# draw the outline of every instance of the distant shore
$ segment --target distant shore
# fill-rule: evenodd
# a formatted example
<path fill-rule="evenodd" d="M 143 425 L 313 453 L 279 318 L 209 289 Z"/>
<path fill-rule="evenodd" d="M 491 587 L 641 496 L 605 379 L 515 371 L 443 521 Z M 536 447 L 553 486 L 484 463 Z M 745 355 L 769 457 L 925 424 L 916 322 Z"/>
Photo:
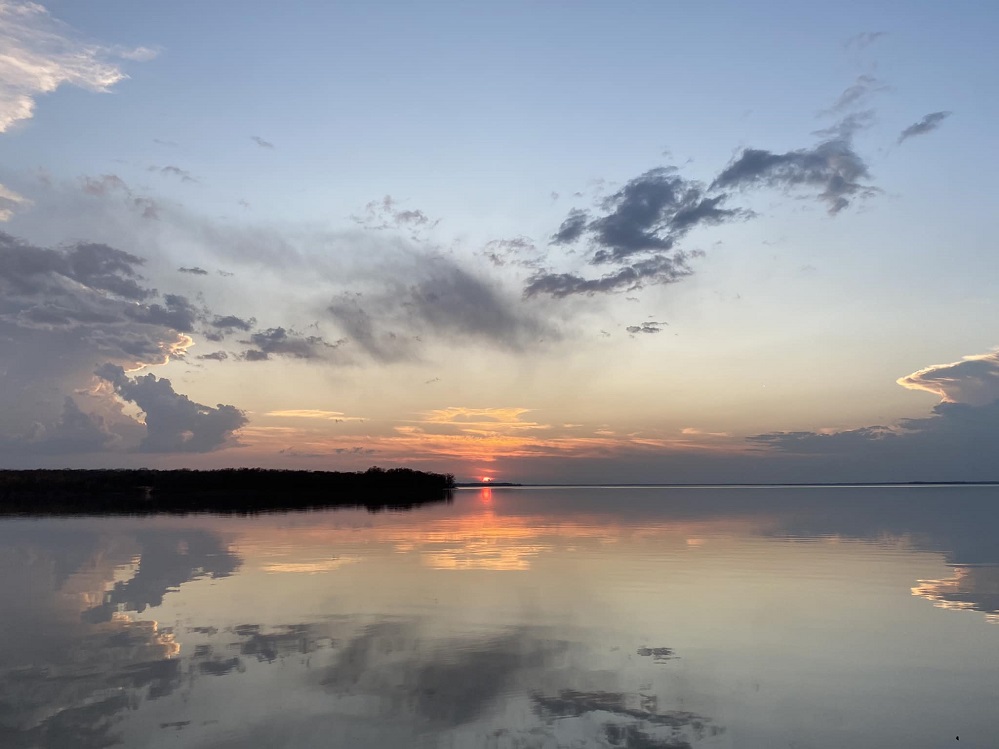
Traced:
<path fill-rule="evenodd" d="M 493 487 L 519 487 L 524 486 L 523 484 L 510 482 L 483 482 L 460 482 L 455 484 L 455 488 L 470 488 Z"/>
<path fill-rule="evenodd" d="M 128 469 L 118 470 L 0 470 L 0 515 L 121 515 L 209 513 L 241 514 L 335 507 L 364 507 L 373 511 L 384 509 L 404 509 L 427 503 L 448 501 L 455 486 L 453 475 L 424 472 L 403 468 L 385 469 L 373 467 L 363 472 L 336 472 L 257 469 L 175 470 Z"/>

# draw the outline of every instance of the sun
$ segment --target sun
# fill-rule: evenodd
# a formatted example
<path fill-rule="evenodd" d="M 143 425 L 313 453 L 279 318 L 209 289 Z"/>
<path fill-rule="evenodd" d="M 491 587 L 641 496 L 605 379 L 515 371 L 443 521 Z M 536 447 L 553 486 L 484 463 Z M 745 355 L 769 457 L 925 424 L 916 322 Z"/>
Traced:
<path fill-rule="evenodd" d="M 484 483 L 489 483 L 493 481 L 492 477 L 487 476 L 483 476 L 480 480 Z"/>

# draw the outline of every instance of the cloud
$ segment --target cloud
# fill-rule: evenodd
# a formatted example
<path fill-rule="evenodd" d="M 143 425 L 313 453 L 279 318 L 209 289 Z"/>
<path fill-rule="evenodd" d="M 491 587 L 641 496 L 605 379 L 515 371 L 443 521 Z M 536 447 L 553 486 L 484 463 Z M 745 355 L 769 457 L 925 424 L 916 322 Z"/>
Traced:
<path fill-rule="evenodd" d="M 112 174 L 105 174 L 98 178 L 86 177 L 82 178 L 82 190 L 85 194 L 95 198 L 108 198 L 119 193 L 124 199 L 123 204 L 129 212 L 133 212 L 145 219 L 155 220 L 159 219 L 160 207 L 159 203 L 150 197 L 134 193 L 119 176 Z"/>
<path fill-rule="evenodd" d="M 142 441 L 146 449 L 170 444 L 154 422 L 154 434 L 143 441 L 144 426 L 125 414 L 117 397 L 127 392 L 125 382 L 116 380 L 118 392 L 94 379 L 95 368 L 110 367 L 122 370 L 162 364 L 186 351 L 193 342 L 188 334 L 208 314 L 180 294 L 161 294 L 140 275 L 143 258 L 99 243 L 80 243 L 57 249 L 36 246 L 0 232 L 0 380 L 0 411 L 5 415 L 0 428 L 0 453 L 45 455 L 126 450 Z M 170 389 L 168 395 L 182 407 L 204 413 L 207 425 L 198 427 L 188 449 L 206 449 L 212 443 L 212 425 L 236 423 L 228 409 L 205 410 Z M 143 390 L 127 399 L 138 403 Z"/>
<path fill-rule="evenodd" d="M 869 197 L 877 192 L 876 188 L 863 182 L 871 178 L 866 163 L 853 149 L 848 139 L 838 138 L 821 143 L 810 149 L 800 149 L 779 154 L 760 149 L 746 149 L 712 182 L 712 188 L 755 188 L 762 187 L 789 190 L 797 188 L 813 188 L 818 190 L 817 198 L 826 203 L 830 214 L 836 214 L 850 205 L 850 201 L 857 197 Z"/>
<path fill-rule="evenodd" d="M 861 32 L 850 38 L 844 42 L 844 48 L 854 48 L 860 50 L 866 49 L 880 39 L 886 36 L 888 32 L 880 31 L 874 32 Z"/>
<path fill-rule="evenodd" d="M 378 288 L 368 293 L 345 292 L 334 298 L 327 308 L 328 313 L 349 340 L 379 361 L 395 361 L 417 358 L 417 344 L 425 334 L 446 340 L 483 341 L 511 350 L 524 350 L 542 338 L 559 338 L 559 332 L 552 324 L 505 292 L 500 286 L 461 267 L 449 257 L 409 253 L 399 257 L 390 271 L 386 266 L 371 270 L 377 275 Z"/>
<path fill-rule="evenodd" d="M 678 250 L 671 256 L 657 256 L 628 265 L 598 278 L 587 278 L 571 273 L 540 272 L 529 278 L 523 294 L 527 298 L 542 294 L 560 298 L 578 294 L 588 295 L 631 290 L 648 285 L 674 283 L 693 273 L 688 260 L 703 255 L 700 251 L 683 252 Z"/>
<path fill-rule="evenodd" d="M 224 351 L 217 351 L 205 354 L 199 355 L 196 358 L 200 360 L 206 360 L 223 361 L 228 359 L 229 355 Z"/>
<path fill-rule="evenodd" d="M 114 434 L 100 414 L 83 412 L 73 398 L 67 395 L 63 401 L 62 413 L 56 422 L 47 426 L 37 421 L 29 432 L 13 440 L 0 437 L 0 452 L 9 453 L 39 453 L 49 455 L 61 455 L 79 453 L 95 453 L 104 451 L 117 445 L 121 439 L 119 435 Z"/>
<path fill-rule="evenodd" d="M 110 49 L 112 54 L 122 59 L 139 62 L 146 62 L 154 59 L 161 54 L 162 49 L 158 47 L 150 47 L 140 46 L 132 48 L 122 47 L 116 45 Z"/>
<path fill-rule="evenodd" d="M 732 192 L 764 189 L 805 190 L 827 205 L 830 214 L 838 213 L 857 199 L 872 196 L 880 191 L 870 183 L 868 164 L 852 147 L 852 136 L 874 124 L 874 110 L 850 111 L 885 86 L 874 77 L 864 74 L 845 90 L 826 113 L 844 114 L 838 122 L 814 133 L 823 139 L 815 146 L 780 153 L 756 148 L 744 148 L 708 185 L 682 176 L 676 167 L 655 167 L 628 181 L 620 190 L 600 200 L 593 209 L 572 208 L 550 240 L 552 246 L 566 246 L 585 241 L 590 252 L 586 262 L 590 269 L 609 265 L 613 268 L 596 277 L 582 269 L 540 269 L 526 280 L 524 298 L 546 295 L 558 298 L 624 291 L 677 281 L 692 274 L 689 261 L 702 253 L 681 248 L 681 243 L 692 231 L 755 217 L 752 210 L 730 205 Z"/>
<path fill-rule="evenodd" d="M 197 308 L 185 297 L 167 293 L 164 297 L 164 304 L 155 303 L 127 308 L 125 311 L 127 316 L 134 320 L 175 330 L 179 332 L 191 332 L 194 328 L 196 322 L 203 319 L 204 311 Z"/>
<path fill-rule="evenodd" d="M 216 315 L 209 323 L 211 327 L 229 332 L 236 330 L 245 331 L 250 331 L 256 323 L 255 318 L 243 319 L 233 315 L 219 316 Z"/>
<path fill-rule="evenodd" d="M 898 379 L 896 383 L 908 389 L 930 392 L 940 397 L 944 402 L 955 403 L 960 402 L 975 405 L 985 405 L 999 398 L 999 350 L 987 354 L 968 356 L 957 362 L 930 366 Z"/>
<path fill-rule="evenodd" d="M 329 349 L 336 349 L 342 342 L 330 343 L 320 336 L 303 336 L 292 330 L 288 330 L 282 327 L 277 327 L 251 334 L 250 338 L 241 342 L 255 347 L 255 349 L 245 352 L 245 358 L 250 361 L 264 361 L 269 359 L 271 355 L 286 356 L 291 358 L 313 360 L 325 358 Z"/>
<path fill-rule="evenodd" d="M 336 422 L 357 421 L 364 421 L 359 417 L 353 417 L 347 416 L 342 412 L 317 409 L 288 409 L 265 412 L 265 416 L 284 418 L 299 418 L 324 420 Z"/>
<path fill-rule="evenodd" d="M 269 142 L 258 136 L 254 135 L 249 138 L 259 146 L 263 148 L 270 149 L 274 149 L 275 147 L 273 143 Z"/>
<path fill-rule="evenodd" d="M 0 134 L 16 123 L 33 117 L 37 97 L 54 91 L 62 85 L 71 85 L 97 92 L 105 92 L 127 77 L 109 57 L 131 57 L 131 59 L 150 59 L 136 49 L 130 51 L 100 46 L 81 40 L 71 28 L 51 16 L 45 8 L 35 3 L 2 2 L 0 6 L 0 48 L 4 51 L 0 59 Z"/>
<path fill-rule="evenodd" d="M 891 426 L 877 425 L 848 430 L 824 432 L 776 432 L 749 437 L 750 442 L 783 453 L 840 461 L 840 476 L 845 466 L 860 480 L 993 480 L 997 458 L 995 447 L 999 442 L 999 353 L 967 357 L 959 362 L 929 367 L 897 380 L 904 387 L 931 392 L 943 398 L 927 417 L 904 419 Z"/>
<path fill-rule="evenodd" d="M 196 275 L 208 275 L 208 271 L 196 266 L 192 267 L 179 267 L 178 272 L 186 273 Z"/>
<path fill-rule="evenodd" d="M 483 249 L 482 255 L 496 267 L 517 266 L 536 269 L 540 261 L 540 254 L 534 243 L 526 237 L 517 237 L 513 239 L 501 239 L 488 241 Z"/>
<path fill-rule="evenodd" d="M 603 215 L 590 220 L 588 213 L 577 209 L 571 212 L 551 241 L 557 244 L 573 243 L 586 235 L 596 250 L 592 260 L 596 263 L 620 262 L 639 254 L 659 253 L 673 249 L 677 241 L 699 225 L 714 225 L 752 215 L 746 211 L 721 207 L 728 196 L 721 194 L 707 197 L 702 184 L 681 177 L 674 167 L 661 167 L 650 170 L 631 180 L 620 190 L 602 201 Z"/>
<path fill-rule="evenodd" d="M 190 172 L 173 165 L 168 165 L 163 167 L 153 166 L 148 167 L 148 171 L 157 173 L 168 176 L 174 176 L 180 178 L 182 182 L 197 183 L 200 181 L 192 176 Z"/>
<path fill-rule="evenodd" d="M 938 128 L 942 122 L 952 114 L 950 111 L 938 111 L 926 115 L 919 121 L 909 126 L 902 131 L 898 138 L 899 144 L 912 137 L 929 133 Z"/>
<path fill-rule="evenodd" d="M 557 231 L 551 238 L 552 244 L 570 244 L 579 240 L 585 231 L 589 222 L 589 213 L 581 209 L 572 209 Z"/>
<path fill-rule="evenodd" d="M 813 132 L 814 135 L 827 139 L 848 141 L 857 132 L 870 128 L 875 123 L 876 115 L 874 109 L 867 109 L 846 115 L 838 121 L 828 127 Z"/>
<path fill-rule="evenodd" d="M 849 110 L 868 99 L 874 94 L 888 89 L 888 87 L 875 77 L 867 74 L 858 77 L 854 83 L 843 91 L 833 104 L 828 109 L 824 110 L 819 114 L 838 114 Z"/>
<path fill-rule="evenodd" d="M 350 217 L 354 222 L 372 230 L 399 229 L 414 231 L 421 229 L 432 229 L 440 223 L 439 219 L 433 221 L 420 209 L 401 209 L 397 200 L 390 195 L 386 195 L 380 200 L 370 202 L 365 205 L 363 214 Z"/>
<path fill-rule="evenodd" d="M 664 328 L 664 326 L 668 326 L 667 322 L 648 321 L 638 325 L 634 325 L 626 327 L 626 331 L 631 334 L 643 333 L 644 334 L 653 334 L 661 332 Z"/>
<path fill-rule="evenodd" d="M 145 414 L 146 435 L 139 446 L 139 451 L 158 453 L 187 452 L 210 452 L 234 443 L 234 432 L 246 424 L 247 420 L 243 412 L 231 405 L 219 404 L 214 408 L 197 403 L 174 391 L 170 380 L 150 374 L 130 379 L 119 365 L 107 364 L 98 368 L 95 373 L 109 382 L 120 397 L 138 406 Z"/>
<path fill-rule="evenodd" d="M 0 222 L 5 222 L 10 220 L 14 216 L 15 212 L 31 205 L 31 201 L 0 183 Z"/>

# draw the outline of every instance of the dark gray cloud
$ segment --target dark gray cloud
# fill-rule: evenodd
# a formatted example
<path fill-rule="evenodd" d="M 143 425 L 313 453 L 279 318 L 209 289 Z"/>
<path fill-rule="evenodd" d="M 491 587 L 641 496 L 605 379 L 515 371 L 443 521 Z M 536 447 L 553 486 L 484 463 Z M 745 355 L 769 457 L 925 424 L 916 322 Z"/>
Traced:
<path fill-rule="evenodd" d="M 904 387 L 932 392 L 944 398 L 927 417 L 903 419 L 893 426 L 877 425 L 832 432 L 774 432 L 750 437 L 749 442 L 776 452 L 838 462 L 842 474 L 873 480 L 991 480 L 996 478 L 995 466 L 999 465 L 999 355 L 992 353 L 945 365 L 930 367 L 897 380 Z"/>
<path fill-rule="evenodd" d="M 750 442 L 781 453 L 817 458 L 827 465 L 832 464 L 841 476 L 856 476 L 863 480 L 957 480 L 962 481 L 995 480 L 999 457 L 999 400 L 985 405 L 946 402 L 937 404 L 929 417 L 902 420 L 895 427 L 873 426 L 830 433 L 802 432 L 780 432 L 757 435 L 750 438 Z"/>
<path fill-rule="evenodd" d="M 664 321 L 647 321 L 638 325 L 634 325 L 626 327 L 626 331 L 631 334 L 653 334 L 661 332 L 669 324 Z"/>
<path fill-rule="evenodd" d="M 551 238 L 552 244 L 570 244 L 578 241 L 585 231 L 589 222 L 589 213 L 581 209 L 572 209 L 557 231 Z"/>
<path fill-rule="evenodd" d="M 938 128 L 942 122 L 952 114 L 950 111 L 938 111 L 926 115 L 919 121 L 909 126 L 902 131 L 898 138 L 899 144 L 912 137 L 929 133 Z"/>
<path fill-rule="evenodd" d="M 244 358 L 250 361 L 260 361 L 267 360 L 273 355 L 299 359 L 315 360 L 324 359 L 332 349 L 336 349 L 343 342 L 330 343 L 320 336 L 304 336 L 280 326 L 251 334 L 250 338 L 240 342 L 256 347 L 245 352 Z"/>
<path fill-rule="evenodd" d="M 243 319 L 233 315 L 228 315 L 224 316 L 215 316 L 209 323 L 212 327 L 229 332 L 237 330 L 242 331 L 250 331 L 256 323 L 255 318 Z"/>
<path fill-rule="evenodd" d="M 250 139 L 262 148 L 271 149 L 275 147 L 273 143 L 269 142 L 258 136 L 254 135 L 255 136 L 250 136 Z"/>
<path fill-rule="evenodd" d="M 585 229 L 597 249 L 594 258 L 595 262 L 618 262 L 637 254 L 671 250 L 677 241 L 698 225 L 715 225 L 747 215 L 738 209 L 726 209 L 719 207 L 727 196 L 723 194 L 705 197 L 703 186 L 680 176 L 674 168 L 666 167 L 653 169 L 628 182 L 621 190 L 605 199 L 602 206 L 608 213 L 588 223 Z"/>
<path fill-rule="evenodd" d="M 813 133 L 821 140 L 811 147 L 781 152 L 745 147 L 708 186 L 681 176 L 675 167 L 656 167 L 627 182 L 623 188 L 601 200 L 593 209 L 573 208 L 550 239 L 551 246 L 570 245 L 585 241 L 591 253 L 587 259 L 590 272 L 600 265 L 618 266 L 596 278 L 582 270 L 541 269 L 526 281 L 525 298 L 543 294 L 559 297 L 611 292 L 676 281 L 691 273 L 688 261 L 695 253 L 682 254 L 680 244 L 692 230 L 752 218 L 753 211 L 728 204 L 734 191 L 769 189 L 803 192 L 826 204 L 829 214 L 837 214 L 858 199 L 870 197 L 881 191 L 872 184 L 868 163 L 854 148 L 852 138 L 875 123 L 874 109 L 858 109 L 874 95 L 888 88 L 878 78 L 864 73 L 839 95 L 833 105 L 819 113 L 837 115 L 838 121 Z M 933 113 L 908 129 L 900 140 L 936 128 L 947 113 Z M 852 43 L 865 46 L 881 35 L 881 31 L 859 36 Z"/>
<path fill-rule="evenodd" d="M 247 420 L 243 412 L 231 405 L 218 404 L 215 408 L 191 401 L 187 396 L 175 392 L 170 380 L 149 374 L 129 379 L 121 366 L 107 364 L 98 368 L 95 374 L 111 383 L 116 393 L 125 400 L 133 403 L 145 413 L 146 434 L 139 446 L 139 451 L 158 453 L 187 452 L 209 452 L 233 444 L 234 432 L 246 424 Z"/>
<path fill-rule="evenodd" d="M 11 294 L 35 294 L 52 292 L 55 286 L 64 285 L 67 280 L 94 290 L 108 292 L 124 299 L 140 301 L 154 294 L 154 290 L 143 287 L 140 283 L 142 279 L 137 270 L 144 262 L 140 257 L 100 244 L 81 243 L 61 250 L 41 248 L 23 242 L 0 231 L 0 282 Z"/>
<path fill-rule="evenodd" d="M 771 188 L 790 190 L 796 188 L 812 188 L 818 191 L 816 197 L 827 204 L 830 213 L 835 214 L 847 207 L 854 198 L 871 196 L 877 192 L 876 188 L 864 182 L 871 178 L 866 163 L 853 149 L 848 139 L 839 138 L 821 143 L 814 148 L 791 151 L 780 154 L 760 149 L 745 149 L 712 183 L 712 189 Z"/>
<path fill-rule="evenodd" d="M 162 429 L 143 441 L 143 433 L 150 429 L 125 414 L 116 394 L 125 397 L 126 385 L 116 390 L 95 385 L 94 370 L 99 367 L 129 367 L 162 364 L 172 357 L 181 356 L 192 340 L 185 335 L 207 320 L 208 313 L 180 294 L 160 294 L 138 273 L 144 262 L 139 256 L 97 243 L 79 243 L 58 249 L 37 247 L 0 232 L 0 382 L 0 411 L 5 415 L 0 428 L 0 454 L 56 455 L 127 450 L 142 440 L 147 449 L 168 444 Z M 168 382 L 156 390 L 164 401 L 174 401 L 174 411 L 195 409 L 207 424 L 198 427 L 187 450 L 210 449 L 213 426 L 236 423 L 228 409 L 206 409 L 173 392 Z M 156 402 L 146 395 L 149 380 L 143 380 L 145 390 L 131 392 L 130 401 L 139 397 L 158 414 Z"/>
<path fill-rule="evenodd" d="M 197 308 L 184 296 L 171 294 L 167 294 L 163 296 L 164 304 L 155 303 L 127 308 L 125 310 L 126 315 L 134 320 L 154 325 L 166 327 L 177 331 L 186 333 L 191 332 L 198 321 L 204 318 L 205 311 Z"/>
<path fill-rule="evenodd" d="M 586 295 L 634 290 L 647 285 L 658 285 L 676 282 L 693 273 L 688 261 L 703 254 L 698 251 L 687 252 L 677 251 L 671 256 L 661 255 L 627 265 L 598 278 L 585 278 L 577 274 L 542 272 L 529 278 L 523 294 L 527 298 L 542 294 L 560 298 L 579 294 Z"/>
<path fill-rule="evenodd" d="M 205 354 L 199 355 L 196 358 L 200 360 L 204 360 L 223 361 L 228 359 L 229 355 L 224 351 L 221 350 Z"/>
<path fill-rule="evenodd" d="M 631 290 L 647 285 L 671 283 L 691 274 L 690 260 L 700 255 L 699 251 L 685 251 L 678 248 L 678 243 L 694 229 L 750 218 L 753 214 L 747 209 L 723 207 L 729 194 L 716 190 L 710 195 L 703 184 L 682 177 L 673 166 L 652 169 L 629 181 L 617 192 L 603 199 L 599 204 L 602 214 L 595 217 L 581 209 L 573 209 L 550 241 L 556 245 L 571 244 L 585 239 L 592 251 L 588 263 L 593 266 L 617 265 L 616 269 L 595 278 L 571 272 L 540 270 L 528 279 L 523 296 L 549 295 L 559 298 L 580 294 L 587 295 Z"/>
<path fill-rule="evenodd" d="M 208 275 L 208 271 L 196 266 L 192 267 L 179 267 L 178 272 L 186 273 L 196 275 Z"/>
<path fill-rule="evenodd" d="M 559 331 L 515 298 L 507 295 L 501 288 L 457 265 L 446 257 L 413 255 L 403 260 L 391 278 L 382 277 L 379 290 L 368 293 L 344 293 L 333 299 L 326 310 L 348 339 L 379 361 L 393 361 L 416 358 L 417 344 L 426 336 L 453 341 L 479 340 L 513 350 L 522 350 L 542 337 L 557 338 Z"/>
<path fill-rule="evenodd" d="M 36 423 L 21 445 L 6 445 L 4 451 L 43 453 L 53 455 L 79 453 L 91 453 L 102 452 L 120 442 L 120 437 L 112 432 L 101 415 L 94 413 L 85 413 L 71 396 L 65 396 L 62 413 L 58 421 L 47 427 L 40 423 Z"/>
<path fill-rule="evenodd" d="M 572 211 L 552 239 L 553 244 L 568 244 L 587 236 L 595 251 L 592 259 L 597 263 L 621 262 L 636 255 L 659 253 L 673 249 L 677 241 L 699 225 L 713 225 L 750 216 L 746 210 L 721 208 L 728 195 L 722 194 L 707 196 L 702 184 L 681 177 L 674 167 L 663 167 L 650 170 L 631 180 L 620 190 L 602 201 L 603 215 L 591 220 L 587 212 L 577 209 Z"/>

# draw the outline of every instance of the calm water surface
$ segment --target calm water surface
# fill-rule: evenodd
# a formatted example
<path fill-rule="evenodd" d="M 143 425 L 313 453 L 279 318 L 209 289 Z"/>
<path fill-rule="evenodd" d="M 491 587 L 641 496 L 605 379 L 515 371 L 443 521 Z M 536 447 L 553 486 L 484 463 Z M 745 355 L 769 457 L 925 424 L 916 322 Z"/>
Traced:
<path fill-rule="evenodd" d="M 720 489 L 610 488 L 461 490 L 452 503 L 378 514 L 348 510 L 248 517 L 0 519 L 0 747 L 497 747 L 993 747 L 999 744 L 999 490 L 992 487 Z"/>

